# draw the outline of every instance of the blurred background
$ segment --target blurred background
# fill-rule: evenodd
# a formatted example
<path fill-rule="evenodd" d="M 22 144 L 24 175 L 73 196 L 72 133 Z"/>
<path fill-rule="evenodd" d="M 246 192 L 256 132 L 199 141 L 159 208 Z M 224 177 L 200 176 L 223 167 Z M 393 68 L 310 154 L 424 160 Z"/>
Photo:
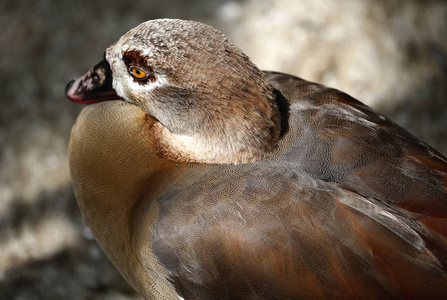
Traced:
<path fill-rule="evenodd" d="M 447 149 L 447 0 L 341 0 L 337 1 L 323 0 L 234 0 L 228 1 L 206 0 L 133 0 L 68 1 L 48 0 L 0 0 L 0 260 L 0 299 L 140 299 L 115 270 L 92 239 L 79 213 L 70 183 L 67 148 L 71 127 L 82 107 L 64 99 L 64 87 L 69 80 L 84 73 L 102 58 L 104 50 L 128 30 L 146 20 L 165 17 L 197 20 L 212 25 L 222 31 L 249 55 L 260 68 L 289 73 L 342 90 L 380 111 L 446 155 Z"/>

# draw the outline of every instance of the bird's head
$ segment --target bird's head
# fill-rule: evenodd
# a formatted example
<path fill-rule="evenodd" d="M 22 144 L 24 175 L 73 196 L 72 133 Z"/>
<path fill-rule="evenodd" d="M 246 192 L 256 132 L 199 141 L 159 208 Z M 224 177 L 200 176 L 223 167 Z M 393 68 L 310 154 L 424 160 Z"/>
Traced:
<path fill-rule="evenodd" d="M 272 150 L 278 138 L 280 130 L 280 117 L 271 84 L 266 80 L 262 72 L 251 62 L 249 58 L 224 35 L 210 26 L 194 21 L 160 19 L 143 23 L 128 32 L 105 51 L 105 59 L 83 76 L 69 83 L 66 90 L 67 97 L 77 103 L 90 103 L 107 100 L 120 99 L 137 106 L 158 122 L 162 128 L 161 139 L 173 154 L 179 152 L 180 160 L 211 163 L 238 163 L 256 160 Z"/>

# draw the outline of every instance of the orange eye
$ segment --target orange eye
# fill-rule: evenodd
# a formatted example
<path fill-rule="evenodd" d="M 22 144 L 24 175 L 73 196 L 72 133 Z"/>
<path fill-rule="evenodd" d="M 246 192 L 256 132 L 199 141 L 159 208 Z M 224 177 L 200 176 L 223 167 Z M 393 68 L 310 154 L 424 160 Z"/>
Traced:
<path fill-rule="evenodd" d="M 140 68 L 136 67 L 131 67 L 130 70 L 131 75 L 138 79 L 143 79 L 147 77 L 147 73 Z"/>

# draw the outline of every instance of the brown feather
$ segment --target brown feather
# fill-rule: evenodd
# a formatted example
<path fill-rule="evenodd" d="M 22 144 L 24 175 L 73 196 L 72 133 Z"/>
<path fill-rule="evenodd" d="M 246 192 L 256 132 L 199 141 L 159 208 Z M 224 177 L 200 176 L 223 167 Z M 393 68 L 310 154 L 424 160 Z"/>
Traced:
<path fill-rule="evenodd" d="M 168 58 L 177 33 L 157 36 L 156 26 L 180 26 L 179 52 L 191 46 L 196 52 L 184 51 L 183 59 L 192 59 L 202 51 L 216 51 L 231 58 L 231 71 L 248 66 L 242 81 L 237 83 L 238 71 L 227 77 L 224 71 L 213 82 L 213 65 L 195 59 L 180 72 L 188 78 L 172 76 L 176 88 L 185 84 L 190 88 L 199 75 L 201 98 L 180 87 L 185 98 L 165 99 L 174 86 L 162 81 L 150 98 L 132 99 L 120 94 L 127 102 L 113 101 L 94 104 L 83 109 L 73 129 L 70 141 L 70 167 L 78 203 L 95 238 L 126 279 L 147 299 L 258 299 L 293 299 L 310 298 L 350 299 L 443 298 L 447 293 L 447 162 L 443 156 L 385 117 L 344 93 L 285 74 L 259 71 L 241 52 L 220 34 L 195 22 L 162 20 L 152 23 L 151 43 L 161 43 L 155 49 Z M 243 131 L 243 141 L 254 134 L 256 143 L 249 142 L 241 148 L 223 153 L 213 153 L 203 162 L 194 154 L 176 147 L 177 129 L 181 134 L 198 132 L 223 145 L 235 138 L 232 128 Z M 160 110 L 161 119 L 152 115 L 153 104 L 144 101 L 172 102 L 172 111 Z M 187 25 L 207 33 L 196 43 L 191 40 Z M 138 32 L 132 31 L 122 39 L 136 39 L 135 43 L 148 43 L 137 39 L 146 26 L 141 25 Z M 101 65 L 116 70 L 120 60 L 108 53 L 110 67 L 105 63 Z M 214 118 L 213 106 L 228 106 L 229 110 Z M 162 75 L 158 64 L 167 64 L 161 60 L 151 64 L 156 77 Z M 142 52 L 124 52 L 140 64 Z M 76 87 L 70 85 L 69 97 L 77 100 Z M 197 118 L 187 119 L 191 107 L 198 110 Z M 219 127 L 227 117 L 232 120 L 223 132 Z M 225 97 L 213 97 L 213 84 L 220 86 L 216 93 Z M 210 56 L 205 57 L 223 64 L 219 56 Z M 241 159 L 240 151 L 247 151 L 252 154 Z M 208 76 L 202 77 L 194 69 L 204 70 Z M 243 88 L 246 82 L 252 85 L 249 92 Z M 174 127 L 165 126 L 164 118 L 168 119 Z"/>

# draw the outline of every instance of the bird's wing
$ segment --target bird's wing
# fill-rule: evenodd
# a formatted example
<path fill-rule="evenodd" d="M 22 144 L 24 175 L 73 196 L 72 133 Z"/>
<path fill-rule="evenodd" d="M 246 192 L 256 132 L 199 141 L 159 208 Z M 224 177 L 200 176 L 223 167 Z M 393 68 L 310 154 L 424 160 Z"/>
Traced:
<path fill-rule="evenodd" d="M 428 145 L 421 141 L 387 118 L 344 93 L 285 74 L 266 72 L 268 77 L 274 86 L 287 100 L 289 112 L 289 134 L 286 134 L 284 143 L 288 145 L 286 155 L 293 168 L 300 169 L 315 178 L 337 183 L 342 187 L 368 198 L 374 199 L 397 209 L 402 209 L 409 214 L 434 228 L 447 237 L 447 159 Z"/>
<path fill-rule="evenodd" d="M 305 297 L 351 298 L 360 295 L 376 299 L 380 298 L 429 295 L 438 296 L 447 292 L 446 276 L 447 252 L 416 221 L 389 210 L 353 192 L 342 189 L 335 184 L 285 170 L 280 166 L 260 164 L 245 166 L 229 166 L 225 173 L 218 167 L 218 171 L 211 172 L 187 188 L 171 189 L 157 199 L 159 206 L 158 220 L 153 227 L 151 238 L 152 249 L 181 295 L 187 299 L 297 299 Z"/>

